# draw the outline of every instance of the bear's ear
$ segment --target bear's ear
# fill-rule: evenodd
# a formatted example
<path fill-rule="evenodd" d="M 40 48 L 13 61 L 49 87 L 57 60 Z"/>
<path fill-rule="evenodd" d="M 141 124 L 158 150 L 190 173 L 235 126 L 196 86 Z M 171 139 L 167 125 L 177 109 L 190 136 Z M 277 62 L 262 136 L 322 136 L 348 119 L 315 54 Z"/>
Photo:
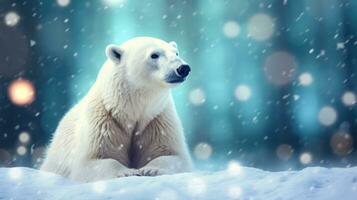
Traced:
<path fill-rule="evenodd" d="M 168 43 L 170 44 L 170 45 L 176 49 L 177 49 L 177 43 L 174 41 L 172 41 Z"/>
<path fill-rule="evenodd" d="M 111 44 L 106 47 L 106 55 L 109 59 L 118 64 L 119 63 L 120 63 L 122 57 L 123 51 L 119 46 Z"/>

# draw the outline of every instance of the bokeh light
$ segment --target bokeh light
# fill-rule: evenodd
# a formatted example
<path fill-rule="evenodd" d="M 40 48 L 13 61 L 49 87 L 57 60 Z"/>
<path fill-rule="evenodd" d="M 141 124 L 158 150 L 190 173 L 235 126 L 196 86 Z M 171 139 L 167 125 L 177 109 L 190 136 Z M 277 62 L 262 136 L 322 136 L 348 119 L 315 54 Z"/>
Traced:
<path fill-rule="evenodd" d="M 313 80 L 313 78 L 311 74 L 307 72 L 303 73 L 299 76 L 299 84 L 303 86 L 308 86 L 312 84 Z"/>
<path fill-rule="evenodd" d="M 212 146 L 207 143 L 200 143 L 196 145 L 194 149 L 194 154 L 197 159 L 201 160 L 205 160 L 209 159 L 213 151 Z"/>
<path fill-rule="evenodd" d="M 12 27 L 17 25 L 20 19 L 20 16 L 15 12 L 12 11 L 8 12 L 5 16 L 4 20 L 6 25 Z"/>
<path fill-rule="evenodd" d="M 30 138 L 30 137 L 29 133 L 25 132 L 21 132 L 19 135 L 19 140 L 21 143 L 25 143 L 25 144 L 29 142 Z"/>
<path fill-rule="evenodd" d="M 69 5 L 71 1 L 69 0 L 57 0 L 57 4 L 62 7 L 65 7 Z"/>
<path fill-rule="evenodd" d="M 235 21 L 227 21 L 223 26 L 223 32 L 226 37 L 230 38 L 234 38 L 238 36 L 240 32 L 240 28 L 239 24 Z"/>
<path fill-rule="evenodd" d="M 339 133 L 335 133 L 331 138 L 330 142 L 331 148 L 332 148 L 334 153 L 340 156 L 343 156 L 348 154 L 352 152 L 353 148 L 353 139 L 351 135 L 347 133 L 343 132 L 337 132 Z"/>
<path fill-rule="evenodd" d="M 191 90 L 189 94 L 189 99 L 190 103 L 197 106 L 202 104 L 206 101 L 205 96 L 205 95 L 204 91 L 200 88 L 196 88 L 196 89 Z"/>
<path fill-rule="evenodd" d="M 17 154 L 21 156 L 25 155 L 27 152 L 27 151 L 26 147 L 21 145 L 22 146 L 18 146 L 16 150 Z"/>
<path fill-rule="evenodd" d="M 311 163 L 313 158 L 311 153 L 309 152 L 305 152 L 301 154 L 300 157 L 300 162 L 305 165 L 307 165 Z"/>
<path fill-rule="evenodd" d="M 291 145 L 286 144 L 283 144 L 279 145 L 276 151 L 277 157 L 282 160 L 289 160 L 291 157 L 294 151 L 292 147 L 291 146 Z"/>
<path fill-rule="evenodd" d="M 249 22 L 248 23 L 248 36 L 258 41 L 262 41 L 266 40 L 270 38 L 274 32 L 274 29 L 275 27 L 273 19 L 268 15 L 261 13 L 259 13 L 250 18 Z"/>
<path fill-rule="evenodd" d="M 27 80 L 23 79 L 19 79 L 14 81 L 9 85 L 8 92 L 9 97 L 12 102 L 13 103 L 17 105 L 22 106 L 30 104 L 34 101 L 35 97 L 35 90 L 31 82 Z"/>
<path fill-rule="evenodd" d="M 241 101 L 245 101 L 249 100 L 249 99 L 251 96 L 251 91 L 249 87 L 245 85 L 238 85 L 235 90 L 235 96 L 237 100 Z"/>
<path fill-rule="evenodd" d="M 264 71 L 266 76 L 268 80 L 277 85 L 284 85 L 288 83 L 293 79 L 297 69 L 297 65 L 294 57 L 290 54 L 286 52 L 280 51 L 274 53 L 268 57 L 267 58 L 264 65 Z"/>
<path fill-rule="evenodd" d="M 337 113 L 335 109 L 333 107 L 329 106 L 325 106 L 319 111 L 318 115 L 318 119 L 321 124 L 325 126 L 330 126 L 334 124 L 336 122 L 337 118 Z"/>
<path fill-rule="evenodd" d="M 348 91 L 349 92 L 345 92 L 342 97 L 342 101 L 344 105 L 349 106 L 351 106 L 355 105 L 356 101 L 356 96 L 354 92 Z"/>

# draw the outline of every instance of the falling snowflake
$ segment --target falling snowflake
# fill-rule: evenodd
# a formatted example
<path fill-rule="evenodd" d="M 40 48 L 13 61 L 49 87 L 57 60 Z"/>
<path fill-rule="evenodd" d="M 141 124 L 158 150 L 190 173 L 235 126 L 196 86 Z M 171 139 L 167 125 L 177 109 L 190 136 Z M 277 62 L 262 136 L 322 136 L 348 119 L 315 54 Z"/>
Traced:
<path fill-rule="evenodd" d="M 345 47 L 344 43 L 342 42 L 338 43 L 337 43 L 336 47 L 337 45 L 337 49 L 344 49 Z"/>
<path fill-rule="evenodd" d="M 32 40 L 30 40 L 30 46 L 32 47 L 36 45 L 36 41 Z"/>

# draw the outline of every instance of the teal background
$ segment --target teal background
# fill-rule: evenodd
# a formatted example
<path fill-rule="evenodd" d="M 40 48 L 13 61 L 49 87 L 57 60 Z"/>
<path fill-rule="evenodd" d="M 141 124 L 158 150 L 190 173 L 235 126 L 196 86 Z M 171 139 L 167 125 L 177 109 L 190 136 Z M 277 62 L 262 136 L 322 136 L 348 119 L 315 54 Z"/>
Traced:
<path fill-rule="evenodd" d="M 0 53 L 11 59 L 24 59 L 22 64 L 9 64 L 5 56 L 0 57 L 0 67 L 2 72 L 18 67 L 16 72 L 10 74 L 2 73 L 0 79 L 2 86 L 0 132 L 0 148 L 4 153 L 2 165 L 32 165 L 36 163 L 30 149 L 43 147 L 47 143 L 62 116 L 83 97 L 94 82 L 97 74 L 105 59 L 104 48 L 110 43 L 120 43 L 137 36 L 149 36 L 177 42 L 181 55 L 193 69 L 187 81 L 172 91 L 185 131 L 190 149 L 198 167 L 206 169 L 216 169 L 224 167 L 232 159 L 244 165 L 273 170 L 302 168 L 306 166 L 299 157 L 304 153 L 311 153 L 313 160 L 307 165 L 344 166 L 355 165 L 357 160 L 354 149 L 356 141 L 356 106 L 345 106 L 340 99 L 346 91 L 356 91 L 356 47 L 357 17 L 354 13 L 357 9 L 357 2 L 352 0 L 303 0 L 299 1 L 285 0 L 196 0 L 175 1 L 171 0 L 124 0 L 114 6 L 102 1 L 72 1 L 63 8 L 55 1 L 18 1 L 0 0 Z M 284 52 L 291 56 L 294 67 L 288 82 L 279 86 L 269 79 L 265 71 L 267 59 L 276 52 Z M 36 100 L 30 106 L 20 107 L 12 104 L 6 95 L 8 84 L 19 77 L 32 81 L 36 89 Z M 263 14 L 269 17 L 274 27 L 272 35 L 265 40 L 260 41 L 249 35 L 249 25 L 256 14 Z M 331 106 L 337 113 L 337 120 L 329 126 L 322 125 L 317 118 L 323 106 Z M 23 156 L 15 155 L 18 144 L 17 136 L 22 131 L 28 131 L 32 137 L 31 144 L 27 144 L 28 153 Z M 336 154 L 331 143 L 333 135 L 343 132 L 351 138 L 338 140 L 348 148 L 342 155 Z M 213 153 L 206 159 L 199 159 L 193 151 L 201 143 L 209 144 Z M 16 27 L 9 27 L 2 21 L 9 11 L 16 11 L 21 18 Z M 246 101 L 239 101 L 234 93 L 238 85 L 248 86 L 252 96 Z M 224 31 L 224 26 L 229 20 L 239 25 L 239 34 L 231 38 Z M 196 88 L 204 93 L 204 103 L 196 106 L 189 97 Z M 282 159 L 277 156 L 278 147 L 283 144 L 290 145 L 289 159 Z M 299 76 L 307 71 L 313 78 L 313 82 L 304 88 L 299 82 Z M 285 57 L 275 61 L 285 66 Z M 209 153 L 206 146 L 197 152 Z M 267 28 L 263 25 L 256 27 L 264 32 Z M 279 70 L 270 76 L 280 77 Z M 30 46 L 29 40 L 35 41 L 36 45 Z M 18 48 L 28 49 L 23 54 Z"/>

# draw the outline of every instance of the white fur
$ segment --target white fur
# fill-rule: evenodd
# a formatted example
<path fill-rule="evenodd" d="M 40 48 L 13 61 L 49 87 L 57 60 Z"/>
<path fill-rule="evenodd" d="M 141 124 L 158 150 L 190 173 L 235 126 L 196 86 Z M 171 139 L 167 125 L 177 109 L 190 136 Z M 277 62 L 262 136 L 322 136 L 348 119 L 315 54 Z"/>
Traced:
<path fill-rule="evenodd" d="M 168 43 L 158 39 L 146 37 L 139 37 L 130 40 L 119 46 L 115 45 L 109 45 L 106 50 L 108 59 L 101 69 L 96 81 L 85 97 L 66 114 L 58 125 L 41 169 L 59 174 L 80 181 L 94 181 L 132 175 L 155 175 L 189 171 L 192 166 L 185 141 L 181 124 L 176 111 L 170 92 L 170 88 L 175 85 L 165 82 L 165 75 L 185 62 L 176 55 L 177 47 L 175 42 Z M 160 53 L 160 58 L 154 60 L 149 57 L 154 52 Z M 120 53 L 120 58 L 116 57 L 114 53 Z"/>

